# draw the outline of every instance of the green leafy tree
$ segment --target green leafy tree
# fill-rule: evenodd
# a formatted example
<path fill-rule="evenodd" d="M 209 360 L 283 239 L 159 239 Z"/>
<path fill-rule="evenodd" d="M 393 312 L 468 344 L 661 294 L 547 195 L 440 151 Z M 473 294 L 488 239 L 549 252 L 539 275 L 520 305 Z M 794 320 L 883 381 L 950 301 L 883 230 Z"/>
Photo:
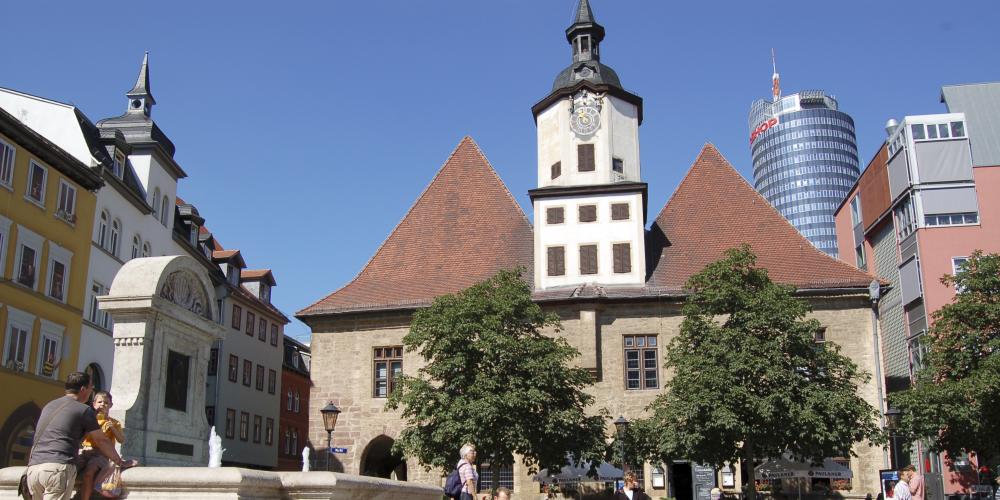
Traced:
<path fill-rule="evenodd" d="M 559 331 L 558 317 L 544 313 L 531 299 L 531 291 L 518 270 L 503 270 L 493 277 L 456 294 L 438 297 L 429 308 L 417 311 L 403 343 L 407 352 L 417 351 L 426 362 L 416 376 L 401 377 L 387 404 L 391 408 L 401 408 L 406 424 L 396 445 L 400 451 L 419 460 L 428 471 L 433 467 L 450 470 L 458 460 L 458 448 L 467 441 L 476 445 L 480 459 L 489 460 L 494 467 L 512 465 L 515 454 L 520 456 L 531 471 L 543 468 L 558 471 L 571 456 L 574 461 L 598 461 L 604 452 L 604 424 L 607 412 L 588 410 L 594 399 L 583 390 L 594 381 L 587 370 L 570 365 L 580 353 L 563 339 L 541 335 L 540 330 L 549 327 Z M 493 474 L 493 489 L 498 486 L 498 474 Z"/>
<path fill-rule="evenodd" d="M 889 401 L 902 412 L 901 433 L 909 438 L 925 440 L 933 450 L 956 456 L 964 452 L 977 452 L 981 465 L 990 465 L 995 474 L 1000 461 L 1000 255 L 975 251 L 955 275 L 944 275 L 942 282 L 959 290 L 953 301 L 933 313 L 933 325 L 922 341 L 927 351 L 925 366 L 917 372 L 915 383 L 909 390 L 893 394 Z"/>
<path fill-rule="evenodd" d="M 791 288 L 773 283 L 764 269 L 756 267 L 756 258 L 748 246 L 728 250 L 723 259 L 707 266 L 687 282 L 688 295 L 680 333 L 667 346 L 665 366 L 674 373 L 651 406 L 652 414 L 649 421 L 637 424 L 648 437 L 640 447 L 645 455 L 663 460 L 682 458 L 718 466 L 743 459 L 749 474 L 749 499 L 756 497 L 753 469 L 753 460 L 790 453 L 796 459 L 819 461 L 825 457 L 850 456 L 853 444 L 866 439 L 873 444 L 883 443 L 884 436 L 878 425 L 878 411 L 858 395 L 858 387 L 870 378 L 841 353 L 835 344 L 815 344 L 815 334 L 822 326 L 814 319 L 805 319 L 811 308 L 807 302 L 794 296 Z"/>

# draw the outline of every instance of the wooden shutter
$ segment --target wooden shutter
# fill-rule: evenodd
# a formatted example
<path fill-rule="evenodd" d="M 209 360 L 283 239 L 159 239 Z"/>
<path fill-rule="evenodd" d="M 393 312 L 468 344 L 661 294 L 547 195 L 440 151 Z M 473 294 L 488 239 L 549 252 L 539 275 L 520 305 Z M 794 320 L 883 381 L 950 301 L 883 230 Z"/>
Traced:
<path fill-rule="evenodd" d="M 561 276 L 565 275 L 565 262 L 564 247 L 549 247 L 547 250 L 547 276 Z"/>
<path fill-rule="evenodd" d="M 615 273 L 627 273 L 631 272 L 631 262 L 630 243 L 618 243 L 613 245 L 613 265 Z"/>
<path fill-rule="evenodd" d="M 596 205 L 581 205 L 578 209 L 579 222 L 595 222 L 597 219 L 597 214 Z"/>
<path fill-rule="evenodd" d="M 560 224 L 564 222 L 564 207 L 551 207 L 546 209 L 546 224 Z"/>
<path fill-rule="evenodd" d="M 598 270 L 598 264 L 597 245 L 582 245 L 579 247 L 580 255 L 580 271 L 581 275 L 590 275 L 597 274 Z"/>
<path fill-rule="evenodd" d="M 578 147 L 578 172 L 591 172 L 595 170 L 594 144 L 580 144 Z"/>
<path fill-rule="evenodd" d="M 629 220 L 629 205 L 626 203 L 616 203 L 612 205 L 612 220 Z"/>
<path fill-rule="evenodd" d="M 561 162 L 555 162 L 551 167 L 551 178 L 554 179 L 558 178 L 561 174 Z"/>

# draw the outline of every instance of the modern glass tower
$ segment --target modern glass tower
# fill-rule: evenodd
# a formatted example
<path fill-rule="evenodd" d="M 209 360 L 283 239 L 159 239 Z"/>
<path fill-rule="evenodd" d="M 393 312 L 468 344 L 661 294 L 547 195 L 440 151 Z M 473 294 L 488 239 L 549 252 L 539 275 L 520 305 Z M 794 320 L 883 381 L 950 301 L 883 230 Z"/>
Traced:
<path fill-rule="evenodd" d="M 819 90 L 811 90 L 780 97 L 776 72 L 773 100 L 759 99 L 753 103 L 748 117 L 755 189 L 763 196 L 804 236 L 816 247 L 834 257 L 838 254 L 834 219 L 833 214 L 860 175 L 854 123 L 850 116 L 838 110 L 838 101 Z"/>

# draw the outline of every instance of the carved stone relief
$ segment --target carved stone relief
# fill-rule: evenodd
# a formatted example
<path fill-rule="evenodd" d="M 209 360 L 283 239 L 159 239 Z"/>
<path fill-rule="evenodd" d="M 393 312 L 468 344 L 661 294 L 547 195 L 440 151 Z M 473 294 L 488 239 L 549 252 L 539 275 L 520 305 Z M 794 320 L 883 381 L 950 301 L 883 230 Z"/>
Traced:
<path fill-rule="evenodd" d="M 159 294 L 163 298 L 168 300 L 198 315 L 210 320 L 212 319 L 210 308 L 207 302 L 207 294 L 199 280 L 190 272 L 181 270 L 171 273 L 164 282 Z"/>

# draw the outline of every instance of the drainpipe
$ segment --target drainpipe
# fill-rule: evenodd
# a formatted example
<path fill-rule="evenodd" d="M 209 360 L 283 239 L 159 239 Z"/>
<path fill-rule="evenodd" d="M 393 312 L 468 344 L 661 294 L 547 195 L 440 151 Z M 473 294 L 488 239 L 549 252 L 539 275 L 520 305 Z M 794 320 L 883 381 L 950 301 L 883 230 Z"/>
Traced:
<path fill-rule="evenodd" d="M 873 342 L 873 348 L 877 394 L 879 405 L 879 414 L 880 428 L 885 428 L 885 422 L 886 404 L 884 390 L 884 386 L 885 382 L 882 374 L 881 363 L 882 354 L 879 333 L 879 318 L 878 303 L 880 299 L 880 282 L 876 279 L 871 282 L 869 286 L 869 296 L 871 301 Z M 889 453 L 887 449 L 883 448 L 883 468 L 888 469 L 890 465 Z"/>

